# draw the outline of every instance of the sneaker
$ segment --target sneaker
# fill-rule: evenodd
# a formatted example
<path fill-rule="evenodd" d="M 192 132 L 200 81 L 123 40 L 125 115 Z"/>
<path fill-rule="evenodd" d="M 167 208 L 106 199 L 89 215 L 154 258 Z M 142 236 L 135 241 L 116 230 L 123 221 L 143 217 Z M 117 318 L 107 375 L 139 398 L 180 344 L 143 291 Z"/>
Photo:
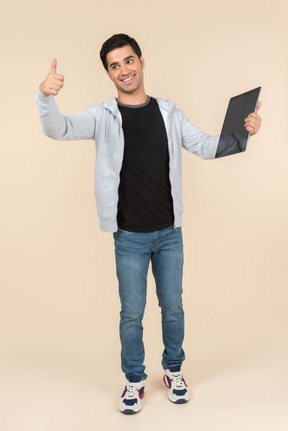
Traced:
<path fill-rule="evenodd" d="M 189 391 L 184 379 L 181 371 L 173 372 L 172 373 L 168 368 L 163 376 L 163 380 L 166 386 L 169 388 L 168 393 L 168 399 L 172 402 L 178 404 L 182 404 L 188 402 L 190 398 Z"/>
<path fill-rule="evenodd" d="M 119 409 L 121 413 L 128 414 L 135 414 L 141 410 L 141 400 L 144 396 L 144 381 L 136 382 L 131 382 L 127 381 L 125 388 L 120 400 Z"/>

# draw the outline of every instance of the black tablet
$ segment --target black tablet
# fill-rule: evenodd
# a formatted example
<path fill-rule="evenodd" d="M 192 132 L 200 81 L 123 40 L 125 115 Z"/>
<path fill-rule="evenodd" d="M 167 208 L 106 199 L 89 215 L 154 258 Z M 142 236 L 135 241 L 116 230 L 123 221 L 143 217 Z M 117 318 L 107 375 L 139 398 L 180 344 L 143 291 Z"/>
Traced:
<path fill-rule="evenodd" d="M 224 121 L 221 133 L 216 157 L 220 157 L 243 151 L 245 151 L 248 140 L 250 136 L 249 132 L 244 128 L 244 120 L 250 113 L 255 112 L 260 93 L 261 87 L 258 87 L 254 89 L 233 97 L 230 99 Z M 238 145 L 235 145 L 235 140 L 238 141 Z"/>

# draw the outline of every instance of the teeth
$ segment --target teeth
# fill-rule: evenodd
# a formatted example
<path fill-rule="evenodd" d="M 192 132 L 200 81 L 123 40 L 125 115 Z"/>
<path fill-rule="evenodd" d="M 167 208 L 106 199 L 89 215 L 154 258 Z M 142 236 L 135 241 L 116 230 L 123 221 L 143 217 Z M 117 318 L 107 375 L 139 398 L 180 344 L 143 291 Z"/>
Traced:
<path fill-rule="evenodd" d="M 130 77 L 123 80 L 125 82 L 126 82 L 132 79 L 134 76 L 132 76 Z"/>

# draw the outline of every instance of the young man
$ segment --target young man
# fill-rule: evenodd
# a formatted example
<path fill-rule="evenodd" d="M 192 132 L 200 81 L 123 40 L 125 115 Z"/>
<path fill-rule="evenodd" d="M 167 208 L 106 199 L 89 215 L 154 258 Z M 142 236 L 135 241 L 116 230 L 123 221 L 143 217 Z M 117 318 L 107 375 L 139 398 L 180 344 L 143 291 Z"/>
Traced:
<path fill-rule="evenodd" d="M 189 391 L 182 374 L 181 367 L 185 357 L 182 346 L 184 335 L 184 314 L 182 304 L 182 286 L 183 252 L 182 232 L 181 147 L 205 159 L 217 157 L 219 136 L 210 136 L 197 128 L 188 121 L 183 112 L 176 108 L 173 102 L 149 97 L 145 92 L 143 74 L 145 63 L 139 46 L 134 39 L 124 34 L 115 34 L 104 43 L 100 52 L 101 59 L 108 76 L 117 88 L 117 97 L 101 104 L 97 104 L 75 115 L 61 115 L 54 98 L 63 87 L 64 77 L 56 72 L 56 59 L 52 60 L 51 69 L 45 80 L 41 83 L 36 99 L 44 132 L 48 136 L 55 139 L 95 139 L 97 155 L 95 169 L 95 194 L 101 229 L 114 234 L 116 266 L 121 304 L 120 323 L 121 355 L 121 366 L 127 380 L 120 402 L 119 408 L 122 413 L 132 414 L 140 411 L 146 376 L 144 362 L 143 330 L 142 323 L 146 301 L 147 272 L 151 261 L 162 318 L 162 328 L 164 348 L 162 362 L 165 371 L 164 382 L 168 389 L 168 399 L 174 403 L 186 403 L 189 399 Z M 257 112 L 249 115 L 245 121 L 245 126 L 252 136 L 260 129 L 261 120 Z M 221 147 L 221 156 L 244 151 L 236 140 L 226 148 Z"/>

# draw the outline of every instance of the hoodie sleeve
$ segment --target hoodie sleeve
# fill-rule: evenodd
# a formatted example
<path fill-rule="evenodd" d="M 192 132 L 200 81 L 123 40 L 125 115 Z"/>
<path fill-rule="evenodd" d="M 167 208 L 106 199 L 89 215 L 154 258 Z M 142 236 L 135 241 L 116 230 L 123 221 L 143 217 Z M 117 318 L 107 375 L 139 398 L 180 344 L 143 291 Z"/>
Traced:
<path fill-rule="evenodd" d="M 45 135 L 53 139 L 60 140 L 70 140 L 93 139 L 95 135 L 95 111 L 96 107 L 91 107 L 73 115 L 62 115 L 53 96 L 44 96 L 38 88 L 38 91 L 35 99 L 38 107 L 42 127 Z"/>
<path fill-rule="evenodd" d="M 212 136 L 199 129 L 188 120 L 185 115 L 182 111 L 178 110 L 178 112 L 180 115 L 181 129 L 182 145 L 186 150 L 195 154 L 203 159 L 214 159 L 216 154 L 217 149 L 219 140 L 219 135 Z"/>

